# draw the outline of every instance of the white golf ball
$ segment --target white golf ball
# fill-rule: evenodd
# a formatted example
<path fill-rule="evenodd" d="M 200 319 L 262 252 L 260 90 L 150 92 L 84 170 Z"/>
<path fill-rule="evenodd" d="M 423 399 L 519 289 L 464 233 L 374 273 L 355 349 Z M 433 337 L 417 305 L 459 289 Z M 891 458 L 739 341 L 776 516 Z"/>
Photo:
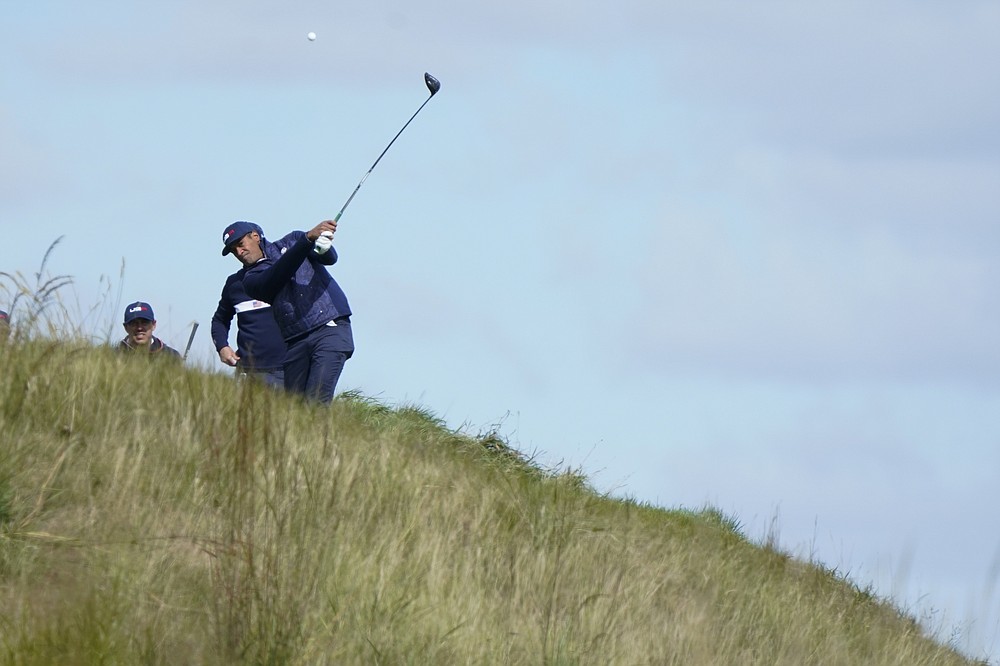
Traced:
<path fill-rule="evenodd" d="M 308 40 L 311 41 L 315 41 L 316 39 L 316 33 L 314 32 L 309 32 L 307 35 Z"/>

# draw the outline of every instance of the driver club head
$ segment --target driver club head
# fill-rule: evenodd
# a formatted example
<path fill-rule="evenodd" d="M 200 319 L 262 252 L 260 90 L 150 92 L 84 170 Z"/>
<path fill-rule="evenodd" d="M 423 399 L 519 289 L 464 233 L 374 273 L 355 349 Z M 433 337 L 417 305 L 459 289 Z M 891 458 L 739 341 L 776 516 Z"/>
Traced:
<path fill-rule="evenodd" d="M 425 72 L 424 77 L 425 83 L 432 96 L 438 92 L 441 86 L 440 81 L 430 74 Z"/>

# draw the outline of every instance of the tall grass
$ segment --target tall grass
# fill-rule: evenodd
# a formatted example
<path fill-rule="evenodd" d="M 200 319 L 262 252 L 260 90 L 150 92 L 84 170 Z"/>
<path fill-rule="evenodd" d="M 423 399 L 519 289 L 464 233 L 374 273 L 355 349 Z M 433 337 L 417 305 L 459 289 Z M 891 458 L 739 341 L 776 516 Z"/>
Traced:
<path fill-rule="evenodd" d="M 51 274 L 48 267 L 54 253 L 64 238 L 60 236 L 50 244 L 43 256 L 38 270 L 29 276 L 19 272 L 0 271 L 0 308 L 8 312 L 13 328 L 13 338 L 21 340 L 43 336 L 53 339 L 64 338 L 83 339 L 98 343 L 110 341 L 118 329 L 109 323 L 116 319 L 121 301 L 121 287 L 124 283 L 125 264 L 123 259 L 120 269 L 118 290 L 114 302 L 110 297 L 114 287 L 109 276 L 100 276 L 101 291 L 96 305 L 85 307 L 72 296 L 73 277 L 63 274 Z"/>
<path fill-rule="evenodd" d="M 970 663 L 955 651 L 927 637 L 918 623 L 890 603 L 825 569 L 746 540 L 737 523 L 715 510 L 666 510 L 601 496 L 577 473 L 544 471 L 493 433 L 474 437 L 450 430 L 431 413 L 418 407 L 390 408 L 359 395 L 345 395 L 324 408 L 254 383 L 117 354 L 77 336 L 46 337 L 41 331 L 0 344 L 0 664 L 897 664 L 905 666 Z"/>
<path fill-rule="evenodd" d="M 229 664 L 413 663 L 418 664 L 967 664 L 956 652 L 925 637 L 919 625 L 886 602 L 823 569 L 749 542 L 717 511 L 669 511 L 599 496 L 576 475 L 546 473 L 491 438 L 471 438 L 451 431 L 429 413 L 413 408 L 392 409 L 354 395 L 323 408 L 251 383 L 116 355 L 89 345 L 33 340 L 0 347 L 0 614 L 0 656 L 10 664 Z"/>

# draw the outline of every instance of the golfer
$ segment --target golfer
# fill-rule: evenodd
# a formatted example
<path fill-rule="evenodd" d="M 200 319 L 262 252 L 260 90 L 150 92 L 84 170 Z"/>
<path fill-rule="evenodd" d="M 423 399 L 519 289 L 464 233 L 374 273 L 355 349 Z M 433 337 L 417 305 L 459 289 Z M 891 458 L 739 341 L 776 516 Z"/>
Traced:
<path fill-rule="evenodd" d="M 337 222 L 325 220 L 307 232 L 294 231 L 271 243 L 252 223 L 240 221 L 228 226 L 223 234 L 224 255 L 232 252 L 243 263 L 242 282 L 248 296 L 271 304 L 271 310 L 287 346 L 284 367 L 285 388 L 323 403 L 331 402 L 345 363 L 354 353 L 350 306 L 343 291 L 326 269 L 339 258 L 331 243 Z"/>
<path fill-rule="evenodd" d="M 286 351 L 286 344 L 271 311 L 271 305 L 264 301 L 250 298 L 244 289 L 241 270 L 230 275 L 225 282 L 219 302 L 211 323 L 211 335 L 221 362 L 236 369 L 239 375 L 259 378 L 268 385 L 284 388 L 283 368 Z M 236 351 L 230 346 L 229 335 L 232 321 L 235 316 L 237 322 Z M 261 228 L 251 223 L 240 222 L 226 230 L 236 230 L 237 225 L 249 224 L 249 229 L 260 237 L 263 233 Z M 224 247 L 224 255 L 230 252 Z"/>

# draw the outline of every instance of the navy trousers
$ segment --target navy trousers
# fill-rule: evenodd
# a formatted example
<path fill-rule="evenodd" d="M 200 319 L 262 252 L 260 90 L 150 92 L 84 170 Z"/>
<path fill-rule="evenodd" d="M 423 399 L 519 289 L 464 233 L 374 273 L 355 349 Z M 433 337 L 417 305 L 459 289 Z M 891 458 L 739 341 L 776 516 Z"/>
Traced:
<path fill-rule="evenodd" d="M 284 373 L 283 369 L 271 369 L 267 370 L 252 370 L 242 371 L 238 374 L 243 377 L 252 378 L 262 381 L 267 385 L 279 389 L 284 388 L 285 383 L 284 378 Z"/>
<path fill-rule="evenodd" d="M 349 320 L 344 319 L 318 328 L 289 342 L 284 364 L 284 385 L 286 390 L 302 394 L 309 398 L 328 404 L 333 398 L 338 381 L 346 362 L 354 353 L 353 337 Z"/>

